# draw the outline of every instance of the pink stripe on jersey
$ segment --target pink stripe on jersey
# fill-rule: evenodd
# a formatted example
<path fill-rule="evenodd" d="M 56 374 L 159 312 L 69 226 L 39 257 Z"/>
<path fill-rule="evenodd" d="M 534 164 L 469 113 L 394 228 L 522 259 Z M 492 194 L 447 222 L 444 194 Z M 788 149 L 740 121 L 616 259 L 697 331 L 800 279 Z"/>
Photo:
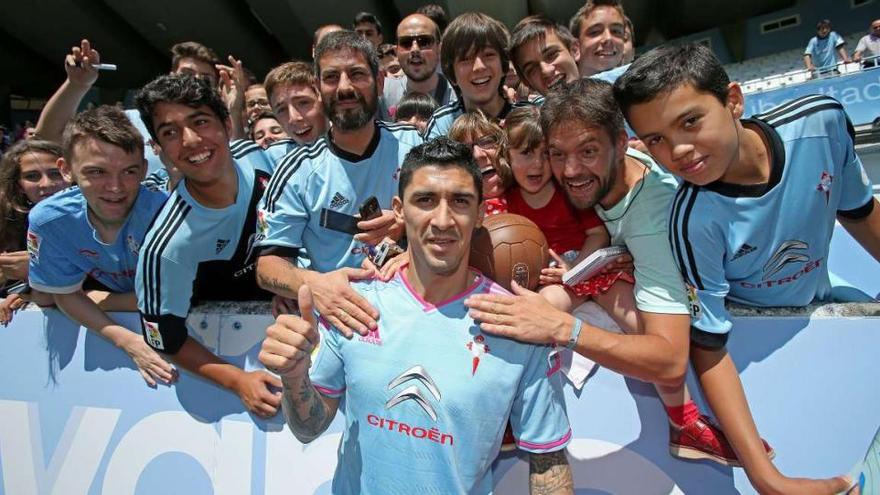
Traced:
<path fill-rule="evenodd" d="M 328 396 L 336 396 L 342 394 L 346 388 L 338 389 L 333 389 L 321 386 L 317 384 L 313 383 L 314 388 L 323 395 Z"/>
<path fill-rule="evenodd" d="M 450 303 L 463 298 L 469 295 L 477 289 L 482 284 L 488 280 L 479 271 L 474 270 L 476 277 L 475 281 L 461 293 L 455 295 L 435 305 L 423 299 L 410 284 L 405 274 L 406 269 L 410 268 L 407 262 L 399 268 L 397 274 L 408 291 L 419 303 L 425 312 L 444 306 Z"/>
<path fill-rule="evenodd" d="M 552 365 L 547 369 L 546 376 L 549 377 L 561 370 L 562 366 L 562 359 L 560 354 L 558 350 L 554 350 L 550 357 Z"/>
<path fill-rule="evenodd" d="M 562 438 L 553 442 L 539 444 L 518 440 L 516 442 L 518 446 L 525 449 L 540 450 L 549 450 L 559 446 L 563 445 L 569 441 L 571 437 L 572 433 L 570 427 L 568 431 Z"/>

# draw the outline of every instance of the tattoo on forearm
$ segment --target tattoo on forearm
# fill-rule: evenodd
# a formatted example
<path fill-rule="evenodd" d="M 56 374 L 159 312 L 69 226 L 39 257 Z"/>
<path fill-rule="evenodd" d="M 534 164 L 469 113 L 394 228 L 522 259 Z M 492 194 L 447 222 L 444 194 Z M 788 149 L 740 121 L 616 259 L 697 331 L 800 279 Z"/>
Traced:
<path fill-rule="evenodd" d="M 279 279 L 274 277 L 260 276 L 260 285 L 265 288 L 272 292 L 277 293 L 289 293 L 293 292 L 291 286 Z"/>
<path fill-rule="evenodd" d="M 574 491 L 572 473 L 564 450 L 542 454 L 530 454 L 529 458 L 530 468 L 529 482 L 531 495 L 572 495 Z"/>
<path fill-rule="evenodd" d="M 305 376 L 295 391 L 285 386 L 283 396 L 283 407 L 288 425 L 299 440 L 306 443 L 318 437 L 329 425 L 333 418 L 329 413 L 327 406 L 315 390 L 309 378 Z"/>

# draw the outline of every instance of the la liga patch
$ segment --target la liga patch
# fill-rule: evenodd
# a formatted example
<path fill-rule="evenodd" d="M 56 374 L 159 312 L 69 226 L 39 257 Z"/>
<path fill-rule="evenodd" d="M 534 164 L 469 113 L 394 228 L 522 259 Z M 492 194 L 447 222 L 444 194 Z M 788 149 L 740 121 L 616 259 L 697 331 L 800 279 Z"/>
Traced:
<path fill-rule="evenodd" d="M 39 262 L 39 253 L 41 241 L 41 237 L 32 231 L 28 231 L 26 241 L 26 248 L 31 260 L 34 262 Z"/>

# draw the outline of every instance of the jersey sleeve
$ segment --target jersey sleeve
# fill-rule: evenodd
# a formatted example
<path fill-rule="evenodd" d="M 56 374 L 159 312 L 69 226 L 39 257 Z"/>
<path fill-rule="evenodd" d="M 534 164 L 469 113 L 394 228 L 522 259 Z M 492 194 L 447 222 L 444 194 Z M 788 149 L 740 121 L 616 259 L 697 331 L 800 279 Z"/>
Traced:
<path fill-rule="evenodd" d="M 726 255 L 725 240 L 723 234 L 710 223 L 688 222 L 686 212 L 694 206 L 687 193 L 696 194 L 694 190 L 679 191 L 684 194 L 681 202 L 677 195 L 673 212 L 673 230 L 670 240 L 674 257 L 686 285 L 688 303 L 691 316 L 691 341 L 702 347 L 716 349 L 724 346 L 733 323 L 725 305 L 725 298 L 729 292 L 729 284 L 725 276 L 723 261 Z"/>
<path fill-rule="evenodd" d="M 817 41 L 815 37 L 814 37 L 809 40 L 809 41 L 804 52 L 804 55 L 809 55 L 814 58 L 815 47 Z"/>
<path fill-rule="evenodd" d="M 860 39 L 855 49 L 855 52 L 865 52 L 867 49 L 867 36 L 865 36 Z"/>
<path fill-rule="evenodd" d="M 31 222 L 27 235 L 27 250 L 29 254 L 29 263 L 28 282 L 31 287 L 42 292 L 56 294 L 68 294 L 78 291 L 87 275 L 82 269 L 70 261 L 71 249 L 76 249 L 73 245 L 62 241 L 54 230 Z"/>
<path fill-rule="evenodd" d="M 309 204 L 306 197 L 306 174 L 296 172 L 297 164 L 289 163 L 277 171 L 270 180 L 257 214 L 257 240 L 255 244 L 261 255 L 275 254 L 287 257 L 296 257 L 303 246 L 303 234 L 308 224 L 310 216 Z"/>
<path fill-rule="evenodd" d="M 312 354 L 312 363 L 309 372 L 310 380 L 317 391 L 323 395 L 334 398 L 340 398 L 346 389 L 344 364 L 341 353 L 340 333 L 323 320 L 319 319 L 319 325 L 320 342 Z"/>
<path fill-rule="evenodd" d="M 136 289 L 138 300 L 138 306 L 142 319 L 142 329 L 145 341 L 154 349 L 170 354 L 176 354 L 186 341 L 188 334 L 186 320 L 190 307 L 195 276 L 195 267 L 190 267 L 164 256 L 153 253 L 148 242 L 144 245 L 136 274 Z"/>
<path fill-rule="evenodd" d="M 836 133 L 839 137 L 838 141 L 841 145 L 841 151 L 842 155 L 839 160 L 843 165 L 839 173 L 842 181 L 841 198 L 838 208 L 838 214 L 843 217 L 853 219 L 860 219 L 870 214 L 873 206 L 873 198 L 871 182 L 861 161 L 854 148 L 853 126 L 843 110 L 834 113 L 839 117 L 833 124 L 836 128 Z"/>
<path fill-rule="evenodd" d="M 832 31 L 831 35 L 833 38 L 833 45 L 835 48 L 839 48 L 841 46 L 846 44 L 846 40 L 837 33 Z"/>
<path fill-rule="evenodd" d="M 544 346 L 532 346 L 533 348 L 517 388 L 510 416 L 510 422 L 517 445 L 522 450 L 534 453 L 544 453 L 562 450 L 570 441 L 572 432 L 566 413 L 559 370 L 559 356 L 552 348 Z"/>

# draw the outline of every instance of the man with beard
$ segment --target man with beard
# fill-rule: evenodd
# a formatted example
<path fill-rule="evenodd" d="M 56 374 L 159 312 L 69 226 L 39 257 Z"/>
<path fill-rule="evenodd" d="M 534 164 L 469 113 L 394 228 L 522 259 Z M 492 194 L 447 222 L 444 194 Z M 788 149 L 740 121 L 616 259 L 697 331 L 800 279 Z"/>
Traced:
<path fill-rule="evenodd" d="M 296 298 L 300 286 L 306 282 L 311 287 L 317 307 L 332 325 L 346 332 L 375 328 L 378 313 L 349 286 L 349 281 L 368 277 L 372 273 L 359 268 L 368 250 L 386 237 L 398 238 L 402 230 L 389 206 L 397 188 L 400 165 L 409 149 L 421 143 L 421 136 L 413 126 L 385 124 L 374 120 L 378 98 L 378 60 L 371 44 L 353 31 L 342 31 L 329 34 L 316 46 L 315 71 L 324 108 L 333 125 L 326 135 L 313 144 L 289 154 L 277 168 L 269 184 L 258 213 L 258 281 L 262 287 L 284 297 Z M 374 196 L 382 209 L 374 219 L 362 220 L 358 213 L 362 205 Z M 297 261 L 304 249 L 311 254 L 311 270 L 299 268 Z"/>
<path fill-rule="evenodd" d="M 300 302 L 303 316 L 283 315 L 268 329 L 259 360 L 282 376 L 285 416 L 291 431 L 300 441 L 311 442 L 327 429 L 341 407 L 346 421 L 331 492 L 335 493 L 447 493 L 492 494 L 493 480 L 491 469 L 508 417 L 520 448 L 530 453 L 530 494 L 573 495 L 572 476 L 564 450 L 571 437 L 561 391 L 560 374 L 547 346 L 531 345 L 483 334 L 462 301 L 471 294 L 507 292 L 466 264 L 474 230 L 480 227 L 483 212 L 481 176 L 468 147 L 442 137 L 411 149 L 402 167 L 398 196 L 393 199 L 394 212 L 406 228 L 410 263 L 402 267 L 390 281 L 371 280 L 355 283 L 355 289 L 383 313 L 382 328 L 367 336 L 347 340 L 325 322 L 328 312 L 313 313 L 310 286 L 300 287 Z M 394 475 L 395 467 L 406 464 L 405 475 Z"/>
<path fill-rule="evenodd" d="M 421 14 L 412 14 L 401 21 L 397 28 L 397 58 L 406 77 L 398 79 L 385 79 L 384 94 L 386 104 L 390 109 L 396 107 L 403 96 L 410 93 L 421 93 L 431 96 L 439 107 L 457 101 L 457 96 L 452 86 L 443 74 L 437 71 L 439 60 L 441 35 L 438 27 L 430 18 Z"/>
<path fill-rule="evenodd" d="M 622 116 L 607 82 L 588 78 L 553 87 L 542 109 L 541 119 L 553 174 L 577 209 L 595 208 L 610 234 L 613 245 L 625 245 L 633 256 L 635 285 L 617 282 L 605 293 L 594 297 L 595 301 L 620 322 L 623 307 L 633 307 L 619 302 L 625 299 L 634 300 L 639 324 L 628 334 L 618 334 L 593 326 L 551 306 L 543 297 L 513 284 L 514 295 L 474 295 L 466 302 L 486 332 L 532 343 L 566 346 L 602 366 L 655 385 L 670 419 L 670 452 L 677 457 L 712 460 L 727 465 L 738 465 L 738 459 L 721 431 L 704 417 L 690 398 L 684 385 L 689 356 L 690 314 L 685 288 L 667 239 L 669 205 L 678 185 L 674 177 L 659 167 L 649 156 L 627 147 L 627 139 Z"/>

